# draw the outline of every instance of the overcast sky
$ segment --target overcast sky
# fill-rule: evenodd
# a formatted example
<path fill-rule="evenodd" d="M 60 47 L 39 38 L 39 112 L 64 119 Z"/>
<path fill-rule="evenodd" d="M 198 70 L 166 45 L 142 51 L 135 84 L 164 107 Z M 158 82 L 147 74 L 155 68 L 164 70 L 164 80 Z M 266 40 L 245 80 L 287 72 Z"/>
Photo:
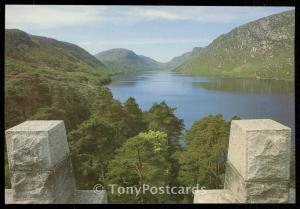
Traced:
<path fill-rule="evenodd" d="M 138 54 L 148 56 L 162 62 L 168 61 L 175 56 L 178 56 L 192 49 L 197 46 L 206 46 L 214 39 L 220 35 L 229 31 L 235 27 L 256 19 L 273 14 L 292 9 L 294 7 L 229 7 L 173 6 L 60 6 L 22 5 L 6 5 L 5 28 L 17 28 L 34 35 L 45 36 L 76 44 L 93 54 L 106 50 L 114 48 L 126 48 L 134 51 Z"/>

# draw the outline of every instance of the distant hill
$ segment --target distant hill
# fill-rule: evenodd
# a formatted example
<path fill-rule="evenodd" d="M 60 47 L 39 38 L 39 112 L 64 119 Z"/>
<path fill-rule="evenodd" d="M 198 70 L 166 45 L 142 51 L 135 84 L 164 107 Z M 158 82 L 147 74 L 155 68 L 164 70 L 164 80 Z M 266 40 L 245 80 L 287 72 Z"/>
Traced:
<path fill-rule="evenodd" d="M 187 60 L 191 59 L 191 57 L 196 55 L 199 51 L 203 49 L 202 47 L 195 47 L 191 52 L 187 52 L 179 56 L 175 57 L 170 61 L 166 63 L 165 63 L 164 67 L 170 70 L 177 68 L 178 68 L 184 64 Z"/>
<path fill-rule="evenodd" d="M 172 69 L 178 72 L 195 75 L 210 75 L 236 77 L 249 77 L 294 80 L 294 41 L 295 19 L 295 10 L 289 11 L 269 16 L 246 24 L 236 28 L 229 32 L 220 36 L 205 48 L 197 49 L 191 54 L 186 54 L 181 59 L 179 56 L 179 64 Z M 180 64 L 181 60 L 185 60 L 184 62 Z"/>
<path fill-rule="evenodd" d="M 101 52 L 95 55 L 96 58 L 100 61 L 104 63 L 109 68 L 115 72 L 136 72 L 150 70 L 158 70 L 162 68 L 162 63 L 160 63 L 148 57 L 142 55 L 138 55 L 134 52 L 128 49 L 116 48 L 117 49 L 113 49 Z"/>
<path fill-rule="evenodd" d="M 143 62 L 143 63 L 152 68 L 159 69 L 160 69 L 164 66 L 163 63 L 161 63 L 153 59 L 142 55 L 138 55 L 139 57 Z"/>
<path fill-rule="evenodd" d="M 37 75 L 43 79 L 51 80 L 95 85 L 108 82 L 109 81 L 108 70 L 100 61 L 83 49 L 73 44 L 49 38 L 31 35 L 23 31 L 16 29 L 5 29 L 5 74 L 6 80 L 27 79 Z"/>

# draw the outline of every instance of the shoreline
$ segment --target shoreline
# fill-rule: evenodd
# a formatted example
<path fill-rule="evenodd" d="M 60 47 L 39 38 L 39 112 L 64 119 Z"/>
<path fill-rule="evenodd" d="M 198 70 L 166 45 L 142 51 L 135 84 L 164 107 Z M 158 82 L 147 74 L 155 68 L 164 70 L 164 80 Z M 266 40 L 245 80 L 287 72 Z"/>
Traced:
<path fill-rule="evenodd" d="M 184 76 L 199 77 L 217 78 L 230 79 L 244 79 L 259 80 L 263 80 L 280 81 L 291 82 L 295 82 L 295 80 L 291 79 L 287 79 L 269 78 L 264 78 L 258 77 L 260 78 L 255 77 L 251 77 L 235 76 L 214 75 L 199 75 L 187 73 L 183 73 L 170 70 L 158 70 L 156 71 L 149 71 L 131 72 L 118 72 L 111 75 L 109 75 L 110 81 L 109 83 L 105 84 L 106 85 L 110 84 L 112 81 L 117 80 L 119 76 L 124 76 L 137 74 L 141 74 L 149 72 L 167 72 L 175 74 Z"/>

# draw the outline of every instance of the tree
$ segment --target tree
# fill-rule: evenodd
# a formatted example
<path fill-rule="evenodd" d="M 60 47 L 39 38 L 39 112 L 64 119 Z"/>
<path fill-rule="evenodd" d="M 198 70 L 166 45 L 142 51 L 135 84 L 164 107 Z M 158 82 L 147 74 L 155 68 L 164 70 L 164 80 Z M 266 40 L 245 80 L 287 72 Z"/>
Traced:
<path fill-rule="evenodd" d="M 109 162 L 108 171 L 108 180 L 106 187 L 112 184 L 125 187 L 131 187 L 135 186 L 141 189 L 145 184 L 158 187 L 167 185 L 170 174 L 170 166 L 167 160 L 168 151 L 167 136 L 165 133 L 157 131 L 148 131 L 150 132 L 140 134 L 127 140 L 117 151 L 113 159 Z M 142 192 L 136 196 L 136 194 L 129 195 L 123 194 L 124 195 L 110 194 L 111 200 L 113 202 L 128 202 L 149 203 L 160 202 L 164 199 L 162 194 L 158 195 L 150 194 L 149 191 L 143 194 Z"/>
<path fill-rule="evenodd" d="M 33 78 L 26 80 L 15 81 L 15 83 L 11 83 L 5 86 L 5 128 L 9 128 L 31 118 L 34 113 L 40 108 L 51 104 L 52 101 L 50 93 L 50 86 L 47 82 L 43 82 L 39 77 L 33 77 Z"/>
<path fill-rule="evenodd" d="M 173 155 L 180 147 L 179 141 L 184 125 L 183 120 L 176 117 L 174 113 L 177 108 L 172 108 L 168 106 L 165 102 L 158 103 L 160 104 L 155 103 L 149 110 L 149 111 L 145 113 L 145 120 L 147 124 L 149 130 L 161 131 L 167 134 L 167 145 L 169 146 L 168 150 L 167 161 L 171 165 L 170 172 L 171 174 L 169 180 L 169 186 L 175 186 L 178 184 L 177 179 L 178 171 L 179 167 L 176 159 L 174 159 Z M 170 197 L 173 198 L 173 201 L 178 201 L 178 195 L 174 195 Z"/>
<path fill-rule="evenodd" d="M 179 143 L 179 138 L 184 127 L 183 119 L 179 119 L 175 116 L 174 112 L 177 108 L 171 108 L 164 102 L 158 103 L 160 104 L 155 103 L 149 110 L 145 115 L 145 121 L 147 122 L 148 126 L 148 130 L 152 130 L 165 132 L 167 135 L 168 141 L 167 139 L 167 144 L 170 146 L 178 147 Z"/>
<path fill-rule="evenodd" d="M 94 101 L 91 108 L 92 114 L 101 117 L 103 116 L 113 101 L 113 96 L 111 92 L 107 87 L 101 86 L 97 91 L 95 95 Z"/>
<path fill-rule="evenodd" d="M 117 141 L 116 134 L 116 129 L 115 127 L 99 118 L 92 116 L 91 118 L 83 122 L 79 127 L 79 128 L 73 131 L 68 134 L 68 138 L 70 142 L 70 146 L 72 161 L 74 165 L 75 175 L 79 188 L 86 189 L 92 189 L 96 182 L 102 183 L 105 181 L 105 177 L 107 162 L 112 156 L 114 150 L 119 146 Z"/>
<path fill-rule="evenodd" d="M 84 94 L 79 91 L 74 87 L 68 86 L 64 87 L 60 85 L 53 85 L 52 90 L 52 104 L 48 106 L 38 109 L 32 118 L 34 119 L 51 120 L 63 120 L 66 126 L 67 132 L 76 129 L 79 124 L 90 117 L 90 105 L 88 99 L 84 95 Z"/>
<path fill-rule="evenodd" d="M 5 144 L 5 148 L 4 151 L 5 149 L 4 157 L 5 171 L 4 169 L 5 173 L 4 173 L 5 175 L 5 189 L 11 188 L 10 175 L 8 163 L 7 150 L 6 152 L 7 148 L 6 150 L 6 146 Z"/>
<path fill-rule="evenodd" d="M 100 87 L 96 94 L 94 101 L 92 105 L 92 114 L 113 125 L 117 128 L 117 137 L 120 141 L 125 141 L 127 137 L 126 136 L 127 129 L 125 120 L 125 116 L 124 112 L 123 107 L 120 101 L 113 99 L 111 91 L 106 87 Z"/>
<path fill-rule="evenodd" d="M 178 179 L 182 185 L 191 186 L 195 186 L 197 185 L 206 187 L 206 189 L 212 189 L 223 188 L 225 170 L 225 166 L 229 136 L 230 125 L 230 121 L 225 121 L 222 115 L 217 115 L 213 116 L 212 115 L 195 122 L 190 130 L 183 136 L 187 143 L 183 150 L 178 151 L 173 155 L 178 161 L 180 169 L 179 168 Z M 188 195 L 186 201 L 192 201 L 192 196 Z M 231 119 L 239 119 L 236 116 Z"/>
<path fill-rule="evenodd" d="M 125 132 L 126 137 L 131 137 L 135 136 L 142 131 L 143 131 L 146 129 L 146 125 L 144 121 L 143 120 L 143 114 L 137 103 L 136 103 L 134 98 L 130 97 L 124 104 L 124 109 L 123 107 L 124 113 L 125 122 L 126 126 L 126 130 L 125 128 L 126 134 Z"/>

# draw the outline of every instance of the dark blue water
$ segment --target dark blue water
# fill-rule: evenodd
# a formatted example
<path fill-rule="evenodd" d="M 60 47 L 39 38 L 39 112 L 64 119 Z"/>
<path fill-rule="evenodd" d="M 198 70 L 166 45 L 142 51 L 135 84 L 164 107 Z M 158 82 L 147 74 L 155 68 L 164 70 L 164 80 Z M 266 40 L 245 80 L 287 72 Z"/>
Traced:
<path fill-rule="evenodd" d="M 292 128 L 292 134 L 293 142 L 295 138 L 295 96 L 292 82 L 248 79 L 230 79 L 218 78 L 198 77 L 182 75 L 170 72 L 148 72 L 140 74 L 121 76 L 107 86 L 112 90 L 114 97 L 122 102 L 126 101 L 130 97 L 134 97 L 142 110 L 147 110 L 156 102 L 165 101 L 169 106 L 177 108 L 176 115 L 180 118 L 184 119 L 186 129 L 190 128 L 193 122 L 211 114 L 222 114 L 226 120 L 237 114 L 243 119 L 256 119 L 269 118 L 281 123 Z"/>

